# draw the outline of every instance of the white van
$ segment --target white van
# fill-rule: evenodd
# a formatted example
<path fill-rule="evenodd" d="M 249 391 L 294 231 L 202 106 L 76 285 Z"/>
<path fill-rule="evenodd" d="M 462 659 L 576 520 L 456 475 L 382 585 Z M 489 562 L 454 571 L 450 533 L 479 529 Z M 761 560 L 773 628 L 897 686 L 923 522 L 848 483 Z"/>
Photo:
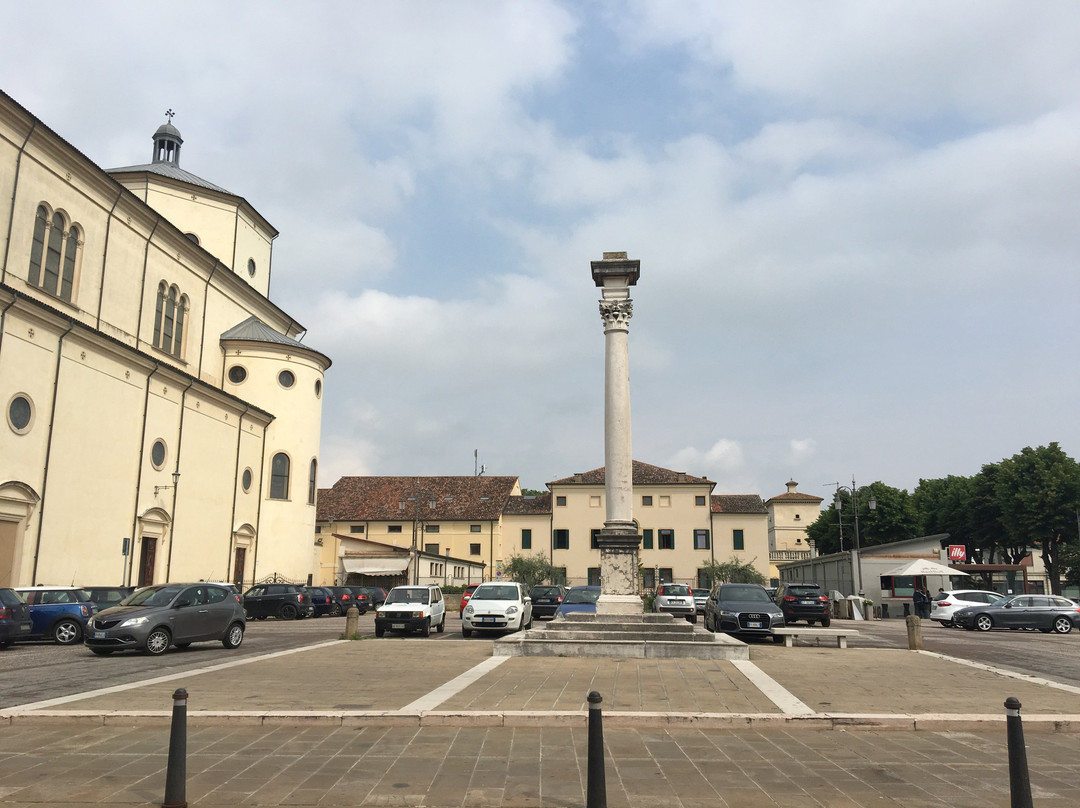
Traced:
<path fill-rule="evenodd" d="M 439 586 L 395 586 L 387 595 L 384 603 L 377 608 L 375 618 L 375 637 L 382 637 L 386 631 L 401 632 L 420 632 L 422 636 L 429 636 L 432 627 L 441 634 L 445 629 L 445 606 L 442 592 Z"/>

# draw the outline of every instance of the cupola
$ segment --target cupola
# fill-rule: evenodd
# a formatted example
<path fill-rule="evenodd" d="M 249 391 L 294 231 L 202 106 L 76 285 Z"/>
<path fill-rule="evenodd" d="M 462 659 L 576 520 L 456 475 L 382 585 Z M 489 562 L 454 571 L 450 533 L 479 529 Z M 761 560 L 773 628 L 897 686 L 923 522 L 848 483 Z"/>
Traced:
<path fill-rule="evenodd" d="M 183 141 L 178 129 L 172 125 L 171 120 L 175 114 L 171 109 L 166 112 L 169 121 L 158 128 L 153 137 L 154 146 L 153 163 L 165 163 L 179 167 L 179 158 L 180 148 Z"/>

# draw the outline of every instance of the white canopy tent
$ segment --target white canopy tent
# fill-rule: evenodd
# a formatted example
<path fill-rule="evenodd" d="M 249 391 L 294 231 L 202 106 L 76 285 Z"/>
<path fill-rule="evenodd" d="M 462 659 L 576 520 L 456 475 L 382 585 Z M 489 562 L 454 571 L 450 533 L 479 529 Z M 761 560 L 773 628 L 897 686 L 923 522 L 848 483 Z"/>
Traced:
<path fill-rule="evenodd" d="M 902 577 L 907 576 L 969 576 L 969 573 L 946 566 L 939 563 L 924 559 L 920 559 L 908 562 L 879 574 L 883 576 Z"/>
<path fill-rule="evenodd" d="M 342 558 L 341 562 L 345 573 L 354 573 L 366 575 L 390 575 L 402 573 L 406 570 L 409 564 L 409 557 L 360 558 Z"/>

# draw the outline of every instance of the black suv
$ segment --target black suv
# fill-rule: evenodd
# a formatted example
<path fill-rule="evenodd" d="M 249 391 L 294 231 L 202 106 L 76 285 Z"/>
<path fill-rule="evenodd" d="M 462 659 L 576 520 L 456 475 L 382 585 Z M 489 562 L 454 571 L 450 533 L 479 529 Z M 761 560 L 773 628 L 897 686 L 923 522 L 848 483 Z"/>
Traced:
<path fill-rule="evenodd" d="M 556 612 L 561 604 L 566 593 L 565 588 L 559 585 L 538 585 L 533 587 L 530 593 L 533 605 L 533 617 L 538 619 L 542 617 L 554 618 Z"/>
<path fill-rule="evenodd" d="M 805 620 L 811 626 L 818 622 L 824 627 L 829 627 L 831 619 L 830 600 L 817 584 L 798 582 L 781 583 L 774 596 L 774 600 L 781 609 L 784 615 L 785 623 L 790 625 L 797 620 Z"/>
<path fill-rule="evenodd" d="M 289 620 L 307 617 L 313 610 L 310 597 L 301 586 L 292 584 L 259 584 L 252 587 L 244 593 L 242 601 L 247 619 L 263 619 L 273 617 Z"/>

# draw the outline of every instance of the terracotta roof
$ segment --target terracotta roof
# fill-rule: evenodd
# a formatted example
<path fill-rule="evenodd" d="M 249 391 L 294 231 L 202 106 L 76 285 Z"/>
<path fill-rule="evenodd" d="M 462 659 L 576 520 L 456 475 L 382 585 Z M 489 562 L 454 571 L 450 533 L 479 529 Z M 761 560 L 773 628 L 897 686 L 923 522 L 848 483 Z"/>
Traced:
<path fill-rule="evenodd" d="M 510 497 L 504 510 L 504 515 L 543 515 L 552 513 L 552 498 L 550 493 L 530 497 L 522 496 L 514 496 Z"/>
<path fill-rule="evenodd" d="M 418 477 L 414 476 L 372 476 L 368 477 L 342 477 L 329 489 L 321 489 L 317 507 L 317 521 L 326 522 L 332 517 L 337 521 L 411 521 L 418 507 L 423 520 L 498 520 L 517 484 L 517 477 L 457 476 Z M 436 505 L 432 510 L 428 504 L 433 499 Z M 408 499 L 419 494 L 418 499 Z M 405 499 L 405 509 L 400 506 Z"/>
<path fill-rule="evenodd" d="M 809 494 L 798 492 L 788 492 L 770 498 L 767 502 L 781 501 L 786 502 L 799 502 L 818 503 L 822 502 L 824 498 Z"/>
<path fill-rule="evenodd" d="M 703 484 L 716 485 L 703 477 L 694 477 L 683 472 L 679 472 L 634 460 L 632 464 L 632 482 L 635 485 Z M 576 484 L 585 485 L 605 485 L 605 468 L 601 467 L 596 469 L 551 482 L 547 486 Z"/>
<path fill-rule="evenodd" d="M 760 496 L 755 494 L 739 494 L 735 495 L 711 495 L 711 512 L 716 513 L 768 514 L 768 512 Z"/>

